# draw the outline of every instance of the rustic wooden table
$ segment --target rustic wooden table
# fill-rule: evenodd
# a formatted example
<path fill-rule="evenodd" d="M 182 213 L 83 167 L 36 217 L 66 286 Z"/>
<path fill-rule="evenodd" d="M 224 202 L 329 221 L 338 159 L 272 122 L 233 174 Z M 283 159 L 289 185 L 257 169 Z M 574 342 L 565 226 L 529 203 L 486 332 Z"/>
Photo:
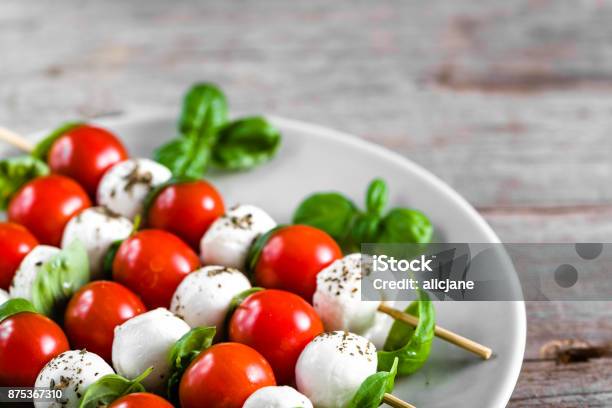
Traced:
<path fill-rule="evenodd" d="M 174 2 L 161 0 L 108 2 L 3 0 L 0 4 L 0 123 L 24 132 L 54 125 L 67 118 L 125 115 L 150 107 L 175 109 L 186 85 L 203 78 L 219 83 L 228 93 L 234 109 L 249 112 L 269 112 L 341 129 L 390 148 L 423 165 L 452 185 L 483 214 L 504 242 L 610 241 L 612 226 L 612 6 L 604 0 L 432 1 L 307 1 Z M 600 347 L 612 340 L 612 303 L 548 303 L 528 303 L 528 340 L 523 371 L 509 406 L 594 407 L 612 406 L 612 361 L 608 356 L 565 365 L 540 355 L 540 348 L 550 341 L 564 339 L 584 340 Z"/>

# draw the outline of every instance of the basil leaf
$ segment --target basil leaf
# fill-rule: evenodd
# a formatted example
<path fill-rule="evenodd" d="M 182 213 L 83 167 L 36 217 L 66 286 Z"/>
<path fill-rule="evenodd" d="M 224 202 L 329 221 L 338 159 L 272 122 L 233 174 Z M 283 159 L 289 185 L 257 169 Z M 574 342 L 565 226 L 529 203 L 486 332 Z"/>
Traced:
<path fill-rule="evenodd" d="M 284 225 L 277 225 L 276 227 L 270 230 L 265 233 L 258 236 L 253 242 L 247 254 L 246 265 L 246 273 L 252 275 L 254 272 L 260 257 L 261 252 L 268 241 L 272 236 L 275 232 L 284 227 Z"/>
<path fill-rule="evenodd" d="M 32 156 L 43 161 L 46 161 L 49 152 L 54 142 L 63 135 L 77 127 L 81 126 L 85 123 L 81 122 L 66 122 L 54 130 L 47 136 L 38 143 L 34 148 L 31 153 Z"/>
<path fill-rule="evenodd" d="M 212 327 L 197 327 L 192 329 L 178 340 L 171 349 L 168 358 L 170 368 L 167 389 L 168 396 L 171 400 L 178 401 L 178 389 L 182 375 L 190 364 L 201 352 L 212 345 L 216 330 L 214 326 Z"/>
<path fill-rule="evenodd" d="M 215 85 L 203 83 L 194 85 L 185 96 L 181 116 L 179 122 L 179 137 L 163 145 L 154 151 L 154 159 L 169 168 L 174 176 L 180 177 L 184 176 L 196 178 L 200 178 L 206 170 L 210 161 L 212 149 L 216 141 L 218 129 L 227 122 L 227 103 L 224 95 Z"/>
<path fill-rule="evenodd" d="M 362 243 L 373 243 L 377 241 L 379 225 L 380 221 L 379 217 L 373 214 L 361 213 L 355 217 L 351 233 L 351 243 L 349 246 L 352 251 L 360 251 L 360 247 Z"/>
<path fill-rule="evenodd" d="M 23 312 L 31 312 L 38 313 L 32 303 L 25 299 L 21 298 L 14 298 L 8 300 L 0 305 L 0 322 L 9 317 L 16 314 Z"/>
<path fill-rule="evenodd" d="M 70 297 L 75 292 L 82 286 L 89 281 L 90 275 L 88 258 L 86 250 L 84 246 L 79 240 L 75 240 L 69 245 L 42 265 L 33 283 L 32 292 L 32 302 L 34 306 L 39 312 L 48 316 L 53 316 L 57 315 Z"/>
<path fill-rule="evenodd" d="M 29 156 L 20 156 L 17 157 L 0 160 L 0 210 L 4 210 L 7 208 L 11 198 L 23 185 L 37 177 L 44 176 L 50 173 L 46 164 L 42 161 Z"/>
<path fill-rule="evenodd" d="M 103 258 L 102 267 L 103 274 L 105 279 L 112 280 L 112 276 L 113 264 L 116 254 L 124 240 L 117 240 L 112 242 Z"/>
<path fill-rule="evenodd" d="M 423 291 L 419 291 L 420 299 L 411 303 L 404 312 L 419 317 L 419 322 L 416 329 L 399 321 L 394 322 L 385 342 L 383 350 L 377 352 L 378 358 L 378 370 L 391 370 L 395 359 L 399 358 L 398 371 L 398 375 L 408 375 L 413 373 L 421 368 L 429 356 L 434 337 L 435 323 L 435 309 L 427 294 Z"/>
<path fill-rule="evenodd" d="M 199 134 L 208 131 L 209 127 L 217 128 L 223 125 L 227 122 L 228 113 L 228 107 L 226 98 L 223 92 L 215 85 L 211 83 L 197 83 L 191 87 L 184 97 L 181 115 L 179 121 L 179 131 L 182 135 Z"/>
<path fill-rule="evenodd" d="M 281 139 L 281 133 L 265 119 L 261 117 L 249 117 L 236 120 L 228 124 L 220 129 L 212 155 L 213 162 L 217 167 L 228 170 L 242 170 L 252 168 L 269 160 L 274 156 L 280 145 Z"/>
<path fill-rule="evenodd" d="M 360 386 L 356 393 L 348 404 L 346 408 L 375 408 L 381 405 L 385 393 L 390 393 L 394 387 L 394 381 L 397 374 L 398 358 L 396 357 L 389 371 L 380 371 L 367 377 L 365 381 Z"/>
<path fill-rule="evenodd" d="M 377 243 L 429 243 L 433 235 L 433 227 L 429 220 L 424 214 L 417 210 L 401 208 L 396 208 L 392 210 L 381 220 Z"/>
<path fill-rule="evenodd" d="M 374 179 L 370 184 L 367 191 L 366 196 L 366 209 L 368 213 L 381 217 L 383 212 L 387 204 L 388 198 L 388 193 L 386 183 L 381 179 Z"/>
<path fill-rule="evenodd" d="M 345 241 L 350 232 L 353 218 L 358 211 L 354 203 L 349 199 L 338 193 L 317 193 L 306 198 L 298 207 L 294 213 L 293 218 L 293 223 L 309 225 L 321 229 L 327 233 L 337 241 L 341 243 Z"/>
<path fill-rule="evenodd" d="M 142 392 L 146 391 L 144 386 L 141 383 L 151 372 L 154 368 L 150 367 L 132 381 L 116 374 L 110 374 L 102 377 L 88 387 L 79 404 L 79 408 L 97 408 L 108 405 L 117 399 L 131 393 Z"/>

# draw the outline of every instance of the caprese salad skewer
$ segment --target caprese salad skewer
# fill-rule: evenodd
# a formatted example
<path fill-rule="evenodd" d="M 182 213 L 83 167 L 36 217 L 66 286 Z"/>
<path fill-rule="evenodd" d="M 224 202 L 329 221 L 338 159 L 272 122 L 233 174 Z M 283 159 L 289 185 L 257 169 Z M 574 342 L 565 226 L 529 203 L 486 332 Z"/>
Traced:
<path fill-rule="evenodd" d="M 362 261 L 362 254 L 354 253 L 337 260 L 319 272 L 317 276 L 317 285 L 313 300 L 314 308 L 322 319 L 326 330 L 346 330 L 361 334 L 365 333 L 374 324 L 377 312 L 385 313 L 391 317 L 413 327 L 417 327 L 419 318 L 396 309 L 381 301 L 361 301 Z M 492 352 L 490 348 L 436 325 L 434 332 L 436 336 L 475 354 L 486 360 L 491 357 Z"/>

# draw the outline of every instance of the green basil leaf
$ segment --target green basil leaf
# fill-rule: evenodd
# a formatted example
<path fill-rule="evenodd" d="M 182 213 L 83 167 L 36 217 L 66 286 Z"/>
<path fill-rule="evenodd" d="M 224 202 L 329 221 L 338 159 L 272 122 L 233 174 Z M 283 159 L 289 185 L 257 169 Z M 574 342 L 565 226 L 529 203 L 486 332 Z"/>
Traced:
<path fill-rule="evenodd" d="M 293 223 L 309 225 L 320 229 L 326 232 L 338 242 L 343 243 L 350 233 L 352 221 L 358 211 L 355 205 L 352 201 L 340 194 L 331 192 L 333 193 L 320 193 L 314 194 L 306 198 L 298 207 L 294 213 L 293 218 Z"/>
<path fill-rule="evenodd" d="M 169 353 L 168 358 L 170 368 L 167 389 L 168 397 L 174 401 L 178 401 L 178 389 L 182 375 L 193 360 L 204 350 L 211 346 L 217 329 L 214 327 L 197 327 L 192 329 L 184 335 L 174 344 Z"/>
<path fill-rule="evenodd" d="M 379 243 L 429 243 L 433 235 L 433 227 L 428 218 L 421 212 L 413 209 L 395 208 L 388 213 L 381 221 L 379 228 L 379 235 L 377 241 Z"/>
<path fill-rule="evenodd" d="M 393 365 L 395 358 L 399 359 L 397 371 L 399 375 L 408 375 L 413 373 L 420 369 L 426 361 L 429 356 L 434 337 L 435 323 L 435 309 L 427 294 L 423 291 L 419 291 L 420 299 L 411 303 L 404 312 L 419 317 L 419 322 L 416 329 L 399 321 L 394 322 L 388 335 L 382 351 L 378 351 L 378 370 L 390 370 Z"/>
<path fill-rule="evenodd" d="M 236 310 L 244 301 L 248 297 L 252 294 L 264 290 L 264 288 L 258 287 L 252 287 L 234 296 L 231 300 L 229 304 L 227 313 L 225 319 L 225 324 L 224 326 L 226 329 L 229 328 L 229 323 L 233 315 Z"/>
<path fill-rule="evenodd" d="M 247 254 L 246 265 L 246 274 L 253 275 L 261 254 L 261 252 L 268 241 L 276 231 L 280 229 L 285 227 L 285 225 L 277 225 L 276 227 L 263 234 L 259 235 L 253 242 Z"/>
<path fill-rule="evenodd" d="M 109 405 L 114 401 L 128 394 L 147 391 L 141 383 L 151 372 L 154 368 L 150 367 L 132 381 L 116 374 L 111 374 L 104 376 L 89 386 L 80 401 L 79 408 L 97 408 Z"/>
<path fill-rule="evenodd" d="M 102 268 L 104 279 L 112 280 L 113 263 L 115 258 L 116 254 L 124 240 L 115 240 L 110 246 L 103 258 Z"/>
<path fill-rule="evenodd" d="M 367 377 L 365 381 L 360 386 L 356 393 L 348 404 L 346 408 L 376 408 L 382 404 L 383 398 L 385 393 L 390 393 L 394 387 L 394 381 L 397 374 L 398 358 L 396 357 L 389 371 L 380 371 Z"/>
<path fill-rule="evenodd" d="M 25 299 L 21 298 L 14 298 L 8 300 L 0 305 L 0 322 L 9 317 L 16 314 L 23 312 L 31 312 L 38 313 L 32 303 Z"/>
<path fill-rule="evenodd" d="M 198 134 L 208 131 L 208 128 L 212 127 L 216 129 L 225 124 L 228 119 L 228 106 L 226 98 L 223 92 L 215 85 L 211 83 L 197 83 L 191 87 L 184 97 L 181 115 L 179 121 L 179 132 L 183 135 Z"/>
<path fill-rule="evenodd" d="M 373 243 L 377 241 L 380 219 L 377 215 L 366 213 L 360 213 L 355 218 L 351 233 L 351 243 L 350 247 L 352 251 L 361 251 L 361 244 L 366 243 Z"/>
<path fill-rule="evenodd" d="M 228 170 L 242 170 L 252 168 L 269 160 L 274 156 L 280 145 L 281 139 L 280 131 L 273 126 L 265 119 L 261 117 L 249 117 L 236 120 L 226 125 L 220 129 L 212 155 L 213 162 L 217 167 Z"/>
<path fill-rule="evenodd" d="M 34 306 L 39 312 L 48 316 L 58 316 L 68 299 L 82 286 L 88 282 L 90 277 L 88 257 L 85 247 L 79 240 L 75 240 L 69 245 L 42 265 L 34 281 L 32 289 L 32 302 Z"/>
<path fill-rule="evenodd" d="M 185 177 L 200 178 L 205 172 L 210 162 L 212 149 L 216 141 L 218 129 L 227 122 L 227 102 L 223 93 L 215 85 L 203 83 L 194 86 L 189 90 L 184 99 L 182 112 L 179 122 L 179 137 L 163 145 L 154 151 L 154 159 L 169 168 L 175 177 Z"/>
<path fill-rule="evenodd" d="M 0 160 L 0 210 L 5 210 L 8 206 L 9 202 L 12 197 L 23 185 L 37 177 L 44 176 L 50 173 L 46 164 L 42 161 L 30 156 L 19 156 Z"/>
<path fill-rule="evenodd" d="M 54 130 L 47 136 L 40 141 L 34 148 L 31 153 L 33 157 L 43 161 L 46 161 L 49 152 L 54 142 L 63 135 L 77 127 L 81 126 L 85 123 L 81 122 L 66 122 Z"/>
<path fill-rule="evenodd" d="M 381 179 L 374 179 L 370 184 L 367 191 L 366 196 L 366 209 L 368 213 L 381 217 L 387 204 L 388 198 L 388 193 L 386 183 Z"/>

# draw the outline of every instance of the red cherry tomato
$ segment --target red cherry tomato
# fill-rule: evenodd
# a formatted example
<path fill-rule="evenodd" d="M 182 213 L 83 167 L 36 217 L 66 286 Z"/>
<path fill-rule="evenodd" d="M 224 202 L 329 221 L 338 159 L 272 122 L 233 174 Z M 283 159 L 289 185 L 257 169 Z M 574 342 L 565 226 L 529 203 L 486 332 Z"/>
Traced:
<path fill-rule="evenodd" d="M 116 400 L 110 404 L 108 408 L 173 408 L 173 405 L 166 400 L 154 394 L 145 392 L 139 392 L 126 395 Z"/>
<path fill-rule="evenodd" d="M 148 222 L 151 227 L 170 231 L 184 240 L 197 251 L 202 237 L 212 223 L 220 216 L 224 214 L 225 210 L 222 198 L 215 188 L 211 184 L 203 181 L 182 182 L 165 187 L 156 197 L 148 211 Z"/>
<path fill-rule="evenodd" d="M 31 231 L 41 244 L 59 246 L 65 225 L 74 215 L 82 210 L 91 206 L 91 202 L 85 191 L 74 180 L 58 175 L 51 175 L 34 179 L 23 186 L 10 201 L 8 211 L 8 219 L 24 226 Z"/>
<path fill-rule="evenodd" d="M 68 340 L 60 327 L 50 319 L 42 315 L 30 312 L 21 312 L 7 318 L 0 322 L 0 386 L 32 387 L 40 371 L 48 361 L 65 351 L 69 350 Z"/>
<path fill-rule="evenodd" d="M 231 341 L 245 344 L 253 348 L 263 355 L 273 368 L 276 380 L 280 384 L 292 384 L 294 379 L 295 365 L 300 354 L 306 345 L 315 337 L 324 331 L 323 324 L 312 306 L 300 297 L 292 293 L 279 290 L 264 290 L 255 293 L 246 298 L 236 310 L 231 319 L 229 330 L 229 337 Z"/>
<path fill-rule="evenodd" d="M 165 231 L 152 229 L 138 232 L 127 239 L 120 245 L 113 262 L 113 280 L 123 284 L 141 297 L 146 306 L 150 309 L 158 307 L 169 307 L 172 296 L 176 288 L 186 275 L 199 267 L 199 259 L 197 255 L 192 249 L 176 236 Z"/>
<path fill-rule="evenodd" d="M 0 222 L 0 289 L 8 289 L 15 273 L 23 259 L 38 243 L 35 237 L 24 227 L 14 223 L 4 222 Z"/>
<path fill-rule="evenodd" d="M 182 377 L 179 388 L 179 397 L 182 408 L 241 408 L 244 402 L 253 392 L 263 387 L 276 385 L 273 372 L 267 361 L 255 350 L 247 346 L 236 343 L 219 343 L 203 351 L 189 366 Z"/>
<path fill-rule="evenodd" d="M 112 344 L 114 335 L 114 328 L 129 319 L 146 311 L 145 306 L 135 294 L 125 287 L 115 282 L 107 281 L 95 281 L 84 286 L 74 294 L 69 303 L 65 312 L 64 327 L 73 349 L 86 349 L 99 355 L 107 361 L 111 361 Z"/>
<path fill-rule="evenodd" d="M 116 136 L 103 128 L 85 124 L 76 127 L 63 134 L 52 145 L 48 153 L 47 161 L 52 172 L 68 176 L 79 182 L 91 197 L 95 197 L 98 184 L 103 174 L 113 165 L 128 158 L 126 149 Z"/>
<path fill-rule="evenodd" d="M 316 275 L 324 268 L 342 256 L 341 250 L 335 241 L 325 232 L 316 228 L 304 225 L 292 225 L 280 229 L 274 232 L 262 249 L 260 257 L 255 268 L 255 280 L 261 287 L 283 289 L 298 294 L 310 303 L 316 288 Z"/>

